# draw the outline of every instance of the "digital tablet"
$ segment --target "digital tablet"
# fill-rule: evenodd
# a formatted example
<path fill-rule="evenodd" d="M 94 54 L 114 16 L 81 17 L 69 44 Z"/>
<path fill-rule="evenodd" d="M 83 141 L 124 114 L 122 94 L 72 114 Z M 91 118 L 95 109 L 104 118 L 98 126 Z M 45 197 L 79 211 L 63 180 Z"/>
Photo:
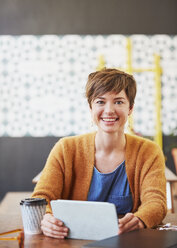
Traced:
<path fill-rule="evenodd" d="M 99 240 L 114 236 L 118 234 L 118 219 L 115 205 L 111 203 L 104 202 L 86 201 L 64 200 L 52 200 L 51 205 L 54 217 L 63 221 L 65 225 L 69 228 L 69 233 L 68 238 L 78 239 L 95 240 Z"/>

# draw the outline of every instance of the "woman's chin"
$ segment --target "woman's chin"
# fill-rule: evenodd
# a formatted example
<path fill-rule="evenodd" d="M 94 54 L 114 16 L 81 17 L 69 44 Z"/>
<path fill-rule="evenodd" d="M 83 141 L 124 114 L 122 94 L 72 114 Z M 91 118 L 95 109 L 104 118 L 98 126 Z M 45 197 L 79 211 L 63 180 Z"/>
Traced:
<path fill-rule="evenodd" d="M 108 127 L 103 127 L 105 128 L 101 127 L 103 128 L 98 128 L 98 130 L 99 130 L 106 133 L 116 133 L 120 130 L 114 128 Z"/>

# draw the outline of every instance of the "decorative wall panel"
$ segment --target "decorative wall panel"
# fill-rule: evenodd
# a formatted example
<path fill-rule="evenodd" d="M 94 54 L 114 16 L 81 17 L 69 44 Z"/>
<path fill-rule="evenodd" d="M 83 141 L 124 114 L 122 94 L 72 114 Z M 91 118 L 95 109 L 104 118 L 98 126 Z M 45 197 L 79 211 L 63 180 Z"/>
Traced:
<path fill-rule="evenodd" d="M 84 89 L 88 74 L 97 68 L 99 55 L 103 55 L 106 62 L 106 67 L 117 67 L 126 68 L 127 59 L 126 48 L 126 42 L 127 36 L 121 35 L 109 35 L 105 36 L 97 35 L 72 35 L 56 36 L 52 35 L 36 36 L 0 36 L 0 136 L 61 136 L 84 133 L 92 130 L 89 109 L 84 94 Z M 131 37 L 133 49 L 132 55 L 133 67 L 146 68 L 154 66 L 153 55 L 155 52 L 161 56 L 161 64 L 163 71 L 161 79 L 162 83 L 162 115 L 163 133 L 168 135 L 177 125 L 177 36 L 157 35 L 150 36 L 140 35 L 133 35 L 128 37 Z M 138 89 L 134 112 L 134 130 L 144 135 L 154 136 L 155 116 L 156 114 L 154 106 L 155 97 L 154 76 L 153 72 L 134 73 L 134 75 L 137 81 Z"/>

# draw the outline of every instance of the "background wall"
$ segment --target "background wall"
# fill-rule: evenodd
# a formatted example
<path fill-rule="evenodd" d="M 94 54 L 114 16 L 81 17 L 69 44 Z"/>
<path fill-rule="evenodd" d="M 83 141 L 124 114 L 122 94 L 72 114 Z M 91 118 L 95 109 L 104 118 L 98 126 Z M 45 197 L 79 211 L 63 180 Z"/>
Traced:
<path fill-rule="evenodd" d="M 88 74 L 96 69 L 100 62 L 100 55 L 105 62 L 105 66 L 110 67 L 122 68 L 122 70 L 126 70 L 128 66 L 127 36 L 123 35 L 49 35 L 38 36 L 30 35 L 14 36 L 0 36 L 0 86 L 2 95 L 0 99 L 0 113 L 1 117 L 0 136 L 10 136 L 15 137 L 32 136 L 36 137 L 41 136 L 63 136 L 84 133 L 91 131 L 91 120 L 88 105 L 84 96 L 86 83 Z M 154 53 L 160 55 L 160 62 L 163 73 L 161 77 L 162 85 L 162 113 L 163 133 L 168 136 L 177 125 L 177 116 L 176 112 L 177 100 L 176 96 L 177 94 L 177 36 L 161 35 L 129 35 L 132 45 L 132 62 L 133 68 L 144 69 L 155 69 Z M 133 116 L 134 122 L 134 131 L 145 136 L 155 136 L 155 121 L 156 117 L 155 106 L 155 73 L 152 71 L 146 71 L 134 74 L 138 87 Z"/>
<path fill-rule="evenodd" d="M 30 34 L 40 35 L 41 34 L 176 34 L 177 30 L 177 0 L 116 0 L 22 0 L 0 0 L 0 34 L 9 34 L 13 35 Z"/>
<path fill-rule="evenodd" d="M 128 34 L 146 34 L 150 35 L 157 34 L 166 34 L 173 35 L 177 34 L 177 0 L 168 0 L 145 1 L 139 0 L 135 1 L 129 0 L 88 0 L 31 0 L 0 0 L 0 35 L 37 35 L 54 34 L 58 35 L 73 34 Z M 57 137 L 28 137 L 24 136 L 20 137 L 8 137 L 1 132 L 0 143 L 0 200 L 7 191 L 17 191 L 32 190 L 34 186 L 31 181 L 34 176 L 41 170 L 51 148 L 58 139 Z M 2 51 L 2 46 L 0 43 L 0 54 Z M 12 76 L 17 76 L 14 70 Z M 1 87 L 0 91 L 1 97 L 3 92 Z M 9 99 L 12 97 L 7 91 Z M 11 83 L 8 88 L 13 88 Z M 0 120 L 2 125 L 2 114 Z"/>
<path fill-rule="evenodd" d="M 58 137 L 42 137 L 38 138 L 30 137 L 17 138 L 7 137 L 0 137 L 0 200 L 6 192 L 11 191 L 32 191 L 33 187 L 32 180 L 43 168 L 49 153 L 49 152 L 53 146 L 59 139 Z"/>

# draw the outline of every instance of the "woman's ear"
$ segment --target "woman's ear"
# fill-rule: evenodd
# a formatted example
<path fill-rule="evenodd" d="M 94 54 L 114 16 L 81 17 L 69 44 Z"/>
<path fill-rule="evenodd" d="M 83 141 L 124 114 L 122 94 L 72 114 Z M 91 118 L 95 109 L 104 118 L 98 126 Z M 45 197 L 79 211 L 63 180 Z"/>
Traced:
<path fill-rule="evenodd" d="M 91 112 L 92 109 L 92 103 L 93 102 L 89 103 L 89 108 Z"/>
<path fill-rule="evenodd" d="M 127 115 L 131 115 L 133 111 L 134 107 L 134 105 L 132 105 L 129 109 L 129 114 Z"/>

